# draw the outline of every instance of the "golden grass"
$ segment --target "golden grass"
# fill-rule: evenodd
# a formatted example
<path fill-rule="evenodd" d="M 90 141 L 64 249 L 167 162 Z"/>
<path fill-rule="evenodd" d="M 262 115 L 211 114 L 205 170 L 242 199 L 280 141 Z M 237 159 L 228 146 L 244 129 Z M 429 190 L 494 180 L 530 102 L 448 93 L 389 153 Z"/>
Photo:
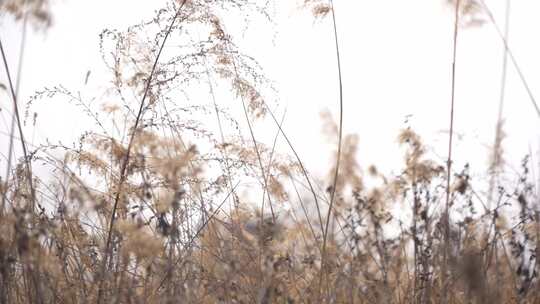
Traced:
<path fill-rule="evenodd" d="M 254 60 L 238 51 L 217 12 L 220 8 L 244 14 L 263 14 L 265 9 L 251 2 L 222 1 L 221 5 L 192 0 L 174 2 L 148 23 L 131 27 L 128 32 L 104 31 L 101 36 L 102 54 L 111 71 L 110 96 L 119 103 L 102 106 L 100 112 L 90 111 L 95 105 L 77 98 L 62 86 L 36 93 L 31 102 L 37 102 L 40 98 L 66 96 L 96 121 L 96 129 L 82 135 L 77 147 L 50 144 L 32 149 L 28 160 L 19 160 L 0 185 L 4 205 L 0 214 L 0 303 L 443 303 L 540 303 L 540 287 L 537 274 L 540 269 L 540 217 L 531 179 L 529 158 L 524 159 L 517 185 L 503 185 L 490 198 L 494 205 L 485 206 L 485 196 L 474 189 L 479 182 L 469 176 L 468 167 L 449 173 L 446 164 L 430 159 L 420 136 L 410 129 L 401 130 L 398 141 L 405 151 L 401 175 L 385 176 L 372 165 L 364 176 L 357 160 L 358 136 L 346 133 L 340 141 L 340 162 L 334 162 L 323 187 L 316 184 L 287 139 L 295 158 L 276 152 L 275 148 L 241 135 L 241 123 L 251 124 L 270 115 L 286 137 L 261 92 L 268 83 Z M 230 86 L 231 100 L 245 102 L 245 123 L 236 119 L 216 103 L 211 106 L 183 104 L 170 88 L 208 85 L 213 93 L 217 83 Z M 170 35 L 186 44 L 179 54 L 141 56 L 140 47 L 155 45 L 150 33 L 161 38 L 177 16 L 183 27 L 170 27 Z M 320 1 L 304 1 L 316 17 L 328 16 L 332 7 Z M 31 176 L 33 183 L 29 183 L 27 161 L 51 169 L 46 177 Z M 322 115 L 328 135 L 334 139 L 340 130 L 327 113 Z M 18 17 L 22 9 L 9 1 L 0 7 Z M 449 224 L 445 222 L 448 173 L 453 179 L 448 191 Z M 108 132 L 101 122 L 112 119 L 117 131 Z M 365 178 L 378 179 L 378 187 L 365 187 Z M 217 123 L 220 133 L 214 132 L 207 121 Z M 183 36 L 204 38 L 197 44 Z M 466 6 L 463 13 L 478 11 Z M 499 140 L 496 153 L 503 153 Z"/>

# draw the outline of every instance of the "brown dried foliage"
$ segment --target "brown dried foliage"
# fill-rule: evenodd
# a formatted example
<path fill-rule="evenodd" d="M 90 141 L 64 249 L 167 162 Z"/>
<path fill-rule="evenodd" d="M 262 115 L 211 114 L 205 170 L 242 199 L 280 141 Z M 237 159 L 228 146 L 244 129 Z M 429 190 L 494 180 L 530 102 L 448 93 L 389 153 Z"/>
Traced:
<path fill-rule="evenodd" d="M 529 162 L 526 158 L 516 187 L 501 187 L 494 208 L 477 210 L 483 201 L 466 167 L 455 175 L 451 196 L 451 244 L 445 244 L 442 212 L 446 194 L 444 164 L 434 159 L 418 134 L 406 127 L 397 139 L 404 150 L 404 164 L 396 176 L 384 176 L 372 165 L 365 176 L 358 161 L 359 138 L 353 134 L 344 136 L 335 203 L 325 253 L 324 268 L 321 264 L 323 222 L 315 212 L 327 208 L 333 182 L 332 173 L 318 190 L 307 191 L 301 165 L 260 142 L 257 150 L 242 136 L 241 124 L 221 105 L 195 104 L 171 92 L 182 87 L 185 93 L 210 81 L 208 76 L 231 88 L 230 101 L 239 103 L 243 97 L 254 121 L 264 119 L 269 112 L 263 93 L 268 84 L 255 60 L 239 52 L 218 11 L 245 14 L 264 13 L 256 1 L 199 1 L 189 0 L 170 39 L 181 46 L 160 60 L 147 106 L 133 142 L 112 236 L 112 252 L 103 275 L 100 270 L 114 198 L 118 190 L 121 167 L 127 153 L 126 134 L 133 132 L 133 114 L 147 78 L 155 55 L 151 47 L 156 44 L 178 3 L 172 2 L 151 20 L 122 32 L 107 30 L 102 33 L 100 46 L 105 64 L 110 70 L 109 88 L 101 112 L 91 111 L 96 105 L 60 86 L 44 89 L 31 98 L 31 104 L 42 98 L 67 98 L 95 121 L 97 127 L 81 136 L 78 145 L 49 144 L 34 148 L 31 162 L 44 164 L 52 177 L 43 180 L 35 176 L 38 209 L 30 209 L 30 193 L 21 160 L 0 190 L 7 202 L 0 215 L 0 303 L 91 303 L 97 301 L 97 282 L 104 282 L 103 302 L 132 303 L 440 303 L 443 290 L 447 290 L 449 303 L 539 303 L 540 295 L 537 274 L 540 269 L 540 221 L 532 203 L 538 200 L 530 183 Z M 448 245 L 451 251 L 448 285 L 442 285 L 442 252 Z M 318 18 L 327 14 L 330 7 L 319 1 L 305 1 Z M 323 116 L 327 136 L 334 140 L 338 129 L 327 112 Z M 217 137 L 211 125 L 217 115 L 228 132 Z M 378 180 L 376 187 L 367 187 L 364 183 L 367 178 Z M 271 200 L 277 216 L 271 218 L 267 199 Z M 116 132 L 104 127 L 104 121 L 113 122 Z M 260 174 L 260 163 L 264 164 L 265 182 Z M 15 8 L 1 8 L 15 14 Z M 318 207 L 312 196 L 320 198 Z"/>

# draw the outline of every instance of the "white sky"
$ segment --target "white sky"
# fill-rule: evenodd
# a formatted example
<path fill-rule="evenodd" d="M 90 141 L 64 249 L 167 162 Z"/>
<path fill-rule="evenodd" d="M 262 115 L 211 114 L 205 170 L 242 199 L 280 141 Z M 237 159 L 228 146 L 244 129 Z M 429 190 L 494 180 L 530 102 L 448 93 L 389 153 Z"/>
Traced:
<path fill-rule="evenodd" d="M 395 139 L 406 117 L 412 113 L 412 125 L 441 158 L 446 157 L 449 115 L 453 18 L 452 9 L 445 5 L 446 0 L 415 1 L 393 0 L 361 1 L 335 0 L 335 6 L 342 58 L 345 114 L 344 119 L 345 133 L 359 133 L 359 159 L 363 167 L 373 163 L 387 173 L 402 159 Z M 284 128 L 310 170 L 323 175 L 329 167 L 331 146 L 325 143 L 319 113 L 328 108 L 336 115 L 338 107 L 338 93 L 336 63 L 331 19 L 315 22 L 308 13 L 297 10 L 297 1 L 287 0 L 276 4 L 277 11 L 275 33 L 256 23 L 245 34 L 240 43 L 246 52 L 259 60 L 272 80 L 276 81 L 282 108 L 288 107 Z M 92 89 L 105 86 L 106 82 L 98 76 L 103 66 L 98 50 L 98 35 L 105 27 L 122 29 L 149 17 L 166 1 L 118 0 L 114 1 L 96 0 L 90 1 L 56 0 L 53 10 L 54 26 L 45 33 L 29 32 L 24 62 L 20 101 L 25 103 L 35 90 L 60 84 L 75 91 L 82 90 L 91 96 Z M 471 161 L 475 173 L 485 172 L 497 114 L 503 50 L 500 39 L 492 25 L 488 23 L 481 27 L 461 30 L 458 46 L 455 125 L 458 136 L 455 147 L 457 166 Z M 526 153 L 539 150 L 540 121 L 513 67 L 509 62 L 504 116 L 506 120 L 505 131 L 508 135 L 504 142 L 508 162 L 517 170 L 519 162 Z M 539 1 L 512 0 L 512 9 L 509 44 L 535 96 L 540 94 L 540 19 L 535 15 L 540 9 Z M 25 129 L 27 138 L 37 143 L 48 137 L 53 142 L 60 140 L 71 143 L 85 127 L 83 121 L 64 100 L 45 100 L 37 107 L 39 115 L 37 127 Z M 12 71 L 16 70 L 21 27 L 3 17 L 0 21 L 0 36 L 7 49 Z M 0 151 L 4 156 L 7 152 L 7 138 L 10 104 L 7 94 L 0 92 Z M 502 28 L 504 0 L 487 0 Z M 85 89 L 84 80 L 87 70 L 92 70 L 91 81 Z M 276 130 L 258 133 L 270 141 Z M 3 66 L 0 70 L 0 82 L 6 83 Z M 6 163 L 2 158 L 0 168 Z"/>

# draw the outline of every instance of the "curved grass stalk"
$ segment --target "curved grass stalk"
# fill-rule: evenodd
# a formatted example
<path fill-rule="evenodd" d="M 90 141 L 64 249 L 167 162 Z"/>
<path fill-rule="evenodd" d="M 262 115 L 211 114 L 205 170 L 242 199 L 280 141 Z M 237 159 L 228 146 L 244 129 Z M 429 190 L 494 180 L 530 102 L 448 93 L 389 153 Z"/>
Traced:
<path fill-rule="evenodd" d="M 321 262 L 321 271 L 319 279 L 319 285 L 318 292 L 320 295 L 320 290 L 325 272 L 326 260 L 326 250 L 328 235 L 328 230 L 333 207 L 335 201 L 335 197 L 339 174 L 339 169 L 341 158 L 343 123 L 343 89 L 342 80 L 341 59 L 339 49 L 339 45 L 336 21 L 334 5 L 333 0 L 330 0 L 331 11 L 333 24 L 335 48 L 337 63 L 339 87 L 339 123 L 338 146 L 336 164 L 333 183 L 329 205 L 326 217 L 326 222 L 323 229 L 323 238 Z"/>
<path fill-rule="evenodd" d="M 455 91 L 456 87 L 456 67 L 457 45 L 459 26 L 459 16 L 461 0 L 456 0 L 455 9 L 454 31 L 453 38 L 453 53 L 451 79 L 451 93 L 450 116 L 450 124 L 448 146 L 447 173 L 446 188 L 445 213 L 444 214 L 444 239 L 443 262 L 441 271 L 442 287 L 442 293 L 441 297 L 442 303 L 447 303 L 448 300 L 447 295 L 447 288 L 448 280 L 447 275 L 449 255 L 450 249 L 449 245 L 450 239 L 450 219 L 449 215 L 450 203 L 451 189 L 450 185 L 451 181 L 453 137 L 454 129 Z"/>

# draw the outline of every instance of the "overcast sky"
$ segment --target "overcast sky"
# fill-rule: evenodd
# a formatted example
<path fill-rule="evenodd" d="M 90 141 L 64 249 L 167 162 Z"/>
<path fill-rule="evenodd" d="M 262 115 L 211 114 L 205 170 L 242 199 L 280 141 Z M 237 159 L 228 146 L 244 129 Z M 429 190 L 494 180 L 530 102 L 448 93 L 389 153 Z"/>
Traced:
<path fill-rule="evenodd" d="M 446 158 L 448 134 L 452 48 L 453 15 L 445 0 L 415 1 L 391 0 L 363 1 L 334 0 L 342 59 L 344 94 L 344 133 L 359 133 L 359 160 L 364 167 L 375 162 L 384 172 L 390 172 L 401 159 L 396 137 L 407 116 L 412 114 L 411 124 L 442 159 Z M 335 52 L 330 19 L 315 22 L 307 12 L 298 9 L 298 1 L 288 0 L 276 4 L 275 25 L 255 24 L 239 40 L 246 52 L 259 60 L 272 80 L 276 81 L 281 110 L 288 108 L 284 127 L 310 169 L 320 175 L 329 168 L 331 146 L 325 143 L 319 113 L 326 109 L 337 115 L 338 107 L 338 89 Z M 99 76 L 103 66 L 98 50 L 98 35 L 104 27 L 121 29 L 150 17 L 165 1 L 119 0 L 111 1 L 99 0 L 87 1 L 63 0 L 54 2 L 53 10 L 54 26 L 46 33 L 30 31 L 25 52 L 20 101 L 25 103 L 35 90 L 59 84 L 75 91 L 104 87 L 107 83 Z M 492 145 L 499 98 L 503 47 L 494 27 L 489 22 L 480 27 L 461 29 L 458 45 L 455 123 L 457 137 L 455 155 L 458 166 L 470 161 L 477 175 L 486 171 L 488 151 Z M 513 66 L 509 63 L 504 114 L 507 137 L 504 142 L 508 164 L 517 169 L 522 157 L 531 150 L 535 153 L 539 150 L 540 121 Z M 536 15 L 540 10 L 540 1 L 512 0 L 509 44 L 535 96 L 540 94 L 540 19 Z M 37 107 L 39 114 L 37 128 L 26 128 L 27 138 L 37 143 L 46 138 L 71 142 L 82 130 L 81 118 L 65 102 L 52 99 Z M 21 26 L 4 17 L 0 21 L 0 37 L 6 46 L 12 71 L 16 70 Z M 0 145 L 2 154 L 6 155 L 10 105 L 7 93 L 1 92 L 0 97 Z M 504 26 L 504 0 L 487 1 L 500 26 Z M 88 86 L 84 86 L 85 75 L 90 69 L 93 73 Z M 0 82 L 6 83 L 3 66 L 0 70 Z M 276 130 L 258 134 L 271 138 Z"/>

